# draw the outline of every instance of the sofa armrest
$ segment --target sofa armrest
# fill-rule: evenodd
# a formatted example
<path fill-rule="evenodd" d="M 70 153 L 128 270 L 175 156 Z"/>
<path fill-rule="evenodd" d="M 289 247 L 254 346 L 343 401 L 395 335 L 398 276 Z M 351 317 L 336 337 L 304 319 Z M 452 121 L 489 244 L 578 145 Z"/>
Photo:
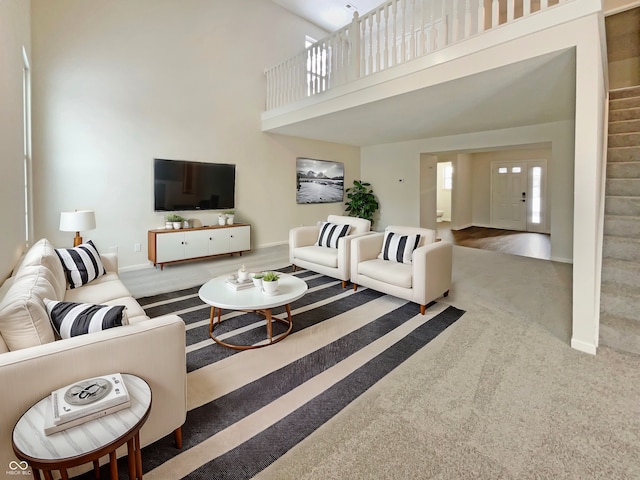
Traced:
<path fill-rule="evenodd" d="M 365 261 L 377 258 L 382 248 L 384 236 L 384 233 L 377 233 L 369 232 L 369 234 L 360 235 L 351 242 L 351 280 L 355 283 L 355 278 L 358 273 L 358 264 Z"/>
<path fill-rule="evenodd" d="M 315 225 L 316 226 L 301 226 L 292 228 L 289 232 L 289 254 L 291 263 L 293 263 L 293 249 L 300 247 L 314 245 L 318 239 L 319 231 L 319 226 Z"/>
<path fill-rule="evenodd" d="M 445 241 L 439 241 L 417 248 L 413 254 L 413 270 L 412 275 L 413 279 L 414 301 L 423 305 L 441 296 L 450 289 L 452 277 L 452 243 Z"/>
<path fill-rule="evenodd" d="M 11 445 L 13 427 L 21 415 L 36 402 L 48 395 L 55 389 L 85 378 L 117 372 L 137 375 L 147 381 L 152 391 L 152 406 L 149 418 L 141 430 L 141 445 L 146 445 L 171 433 L 185 422 L 187 408 L 186 389 L 185 327 L 181 318 L 174 314 L 138 323 L 15 351 L 0 354 L 0 405 L 0 465 L 7 465 L 15 459 Z"/>
<path fill-rule="evenodd" d="M 107 272 L 111 272 L 118 273 L 118 261 L 117 254 L 113 253 L 104 253 L 99 255 L 104 267 Z"/>

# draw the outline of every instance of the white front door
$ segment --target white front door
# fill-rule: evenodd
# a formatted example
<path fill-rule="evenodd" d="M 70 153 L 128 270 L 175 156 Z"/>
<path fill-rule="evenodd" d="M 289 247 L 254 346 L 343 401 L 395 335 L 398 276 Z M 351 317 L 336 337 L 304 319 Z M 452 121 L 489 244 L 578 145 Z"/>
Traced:
<path fill-rule="evenodd" d="M 543 233 L 548 233 L 546 190 L 546 160 L 537 161 L 511 162 L 492 162 L 491 195 L 491 226 L 496 228 Z"/>
<path fill-rule="evenodd" d="M 526 163 L 512 162 L 494 162 L 492 166 L 491 211 L 491 223 L 493 227 L 505 229 L 526 231 L 527 225 L 527 172 Z"/>

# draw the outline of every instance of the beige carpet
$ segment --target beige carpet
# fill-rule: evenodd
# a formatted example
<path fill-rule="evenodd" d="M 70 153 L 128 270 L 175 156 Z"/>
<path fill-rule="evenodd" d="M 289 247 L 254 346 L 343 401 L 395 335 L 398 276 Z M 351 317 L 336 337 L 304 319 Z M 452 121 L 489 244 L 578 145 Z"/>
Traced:
<path fill-rule="evenodd" d="M 461 247 L 454 247 L 454 283 L 448 303 L 468 311 L 461 319 L 335 417 L 259 475 L 259 479 L 395 479 L 418 478 L 453 479 L 640 479 L 640 357 L 600 348 L 594 357 L 569 348 L 571 301 L 571 266 Z"/>

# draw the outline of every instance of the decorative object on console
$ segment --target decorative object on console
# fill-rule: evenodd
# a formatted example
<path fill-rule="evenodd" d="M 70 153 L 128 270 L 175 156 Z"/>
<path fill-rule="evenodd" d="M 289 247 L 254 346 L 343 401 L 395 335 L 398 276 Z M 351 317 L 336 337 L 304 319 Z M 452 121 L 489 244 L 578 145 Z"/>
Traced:
<path fill-rule="evenodd" d="M 165 227 L 171 229 L 171 228 L 175 229 L 179 229 L 182 228 L 184 219 L 183 217 L 177 214 L 173 213 L 166 215 L 166 223 Z"/>
<path fill-rule="evenodd" d="M 312 159 L 300 157 L 296 159 L 296 203 L 301 204 L 326 203 L 338 203 L 343 201 L 344 197 L 344 164 L 339 162 Z"/>
<path fill-rule="evenodd" d="M 92 230 L 96 228 L 95 212 L 91 210 L 76 211 L 71 212 L 61 212 L 60 217 L 59 230 L 66 232 L 76 232 L 74 239 L 74 247 L 75 247 L 83 243 L 83 239 L 80 235 L 80 231 Z"/>
<path fill-rule="evenodd" d="M 60 301 L 56 301 L 48 299 L 43 299 L 51 322 L 57 334 L 64 339 L 85 334 L 98 332 L 107 329 L 129 324 L 125 306 L 119 305 L 112 306 Z"/>
<path fill-rule="evenodd" d="M 279 274 L 273 271 L 269 271 L 264 274 L 262 278 L 262 288 L 264 293 L 268 295 L 274 295 L 277 293 L 278 287 Z"/>
<path fill-rule="evenodd" d="M 352 216 L 366 219 L 370 221 L 372 226 L 374 223 L 373 216 L 379 207 L 379 203 L 376 199 L 372 189 L 370 189 L 370 183 L 357 180 L 354 180 L 354 186 L 346 189 L 348 199 L 345 203 L 346 207 L 346 213 L 350 216 Z"/>
<path fill-rule="evenodd" d="M 226 225 L 226 214 L 222 213 L 219 213 L 218 216 L 218 224 L 221 226 Z"/>
<path fill-rule="evenodd" d="M 93 242 L 91 240 L 73 248 L 64 249 L 60 248 L 55 250 L 62 263 L 69 285 L 69 289 L 73 289 L 84 285 L 100 276 L 105 274 L 105 269 L 103 265 L 99 254 Z"/>
<path fill-rule="evenodd" d="M 228 210 L 224 212 L 226 219 L 226 224 L 231 225 L 233 225 L 234 221 L 234 214 L 235 214 L 234 210 Z"/>

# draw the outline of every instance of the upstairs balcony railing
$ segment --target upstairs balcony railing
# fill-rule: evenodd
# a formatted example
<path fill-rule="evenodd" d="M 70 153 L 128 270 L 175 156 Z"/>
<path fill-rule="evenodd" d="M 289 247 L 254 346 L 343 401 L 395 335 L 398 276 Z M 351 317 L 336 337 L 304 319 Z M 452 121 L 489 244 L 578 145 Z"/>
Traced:
<path fill-rule="evenodd" d="M 351 23 L 323 39 L 311 45 L 299 54 L 265 71 L 267 89 L 266 110 L 272 110 L 318 94 L 347 83 L 388 69 L 434 52 L 452 44 L 547 9 L 570 0 L 389 0 L 362 17 L 356 12 Z"/>

